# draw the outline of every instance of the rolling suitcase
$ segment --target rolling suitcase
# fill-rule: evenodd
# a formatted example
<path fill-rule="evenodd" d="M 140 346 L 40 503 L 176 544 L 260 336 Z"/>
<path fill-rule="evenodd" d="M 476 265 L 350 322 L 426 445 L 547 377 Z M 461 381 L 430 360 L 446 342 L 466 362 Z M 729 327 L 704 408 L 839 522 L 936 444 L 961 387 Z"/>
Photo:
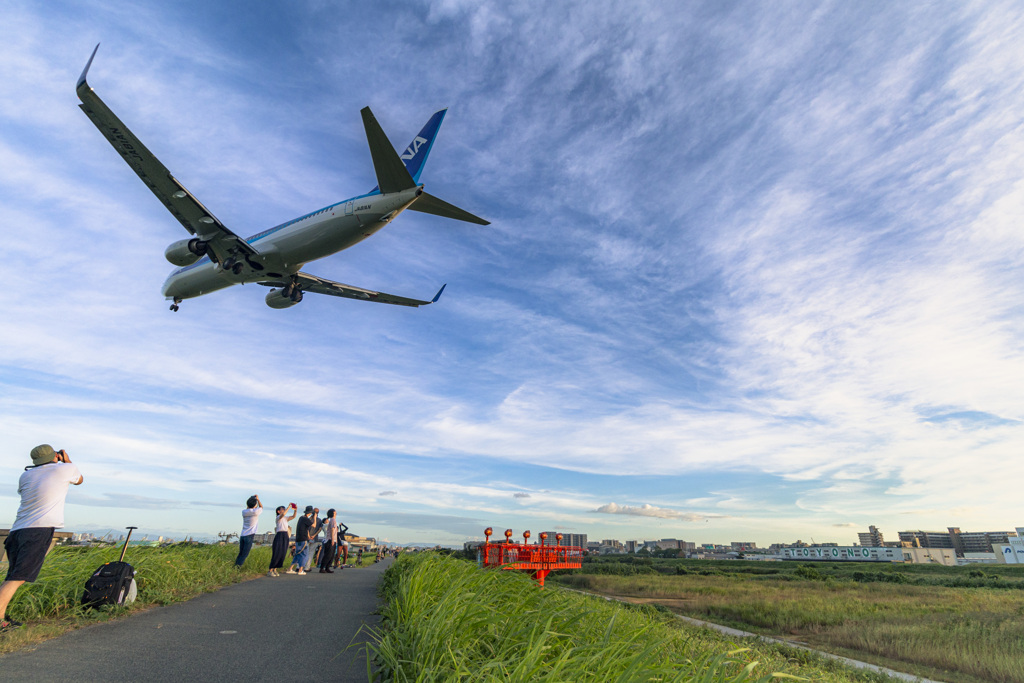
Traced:
<path fill-rule="evenodd" d="M 128 534 L 119 561 L 102 564 L 86 582 L 85 589 L 82 599 L 82 604 L 87 607 L 100 607 L 108 605 L 122 605 L 131 604 L 135 599 L 137 592 L 134 567 L 123 561 L 125 555 L 132 530 L 138 528 L 131 525 L 128 529 Z"/>

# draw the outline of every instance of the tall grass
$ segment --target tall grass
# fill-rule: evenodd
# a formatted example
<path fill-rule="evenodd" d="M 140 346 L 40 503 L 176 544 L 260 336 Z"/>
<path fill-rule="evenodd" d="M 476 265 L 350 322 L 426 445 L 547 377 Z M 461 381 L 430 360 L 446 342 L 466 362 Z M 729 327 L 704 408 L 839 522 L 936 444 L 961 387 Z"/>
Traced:
<path fill-rule="evenodd" d="M 738 647 L 710 631 L 685 626 L 651 608 L 638 609 L 556 588 L 540 590 L 529 577 L 511 572 L 481 570 L 470 562 L 424 553 L 400 558 L 384 575 L 381 590 L 385 603 L 382 628 L 372 633 L 371 658 L 380 667 L 377 680 L 401 681 L 688 681 L 710 683 L 775 680 L 782 678 L 825 681 L 888 680 L 878 676 L 866 677 L 786 660 L 784 654 Z"/>
<path fill-rule="evenodd" d="M 1024 683 L 1024 596 L 1015 591 L 900 584 L 887 582 L 867 584 L 837 580 L 773 581 L 764 577 L 678 575 L 674 576 L 590 576 L 578 574 L 559 578 L 559 582 L 595 592 L 658 602 L 677 612 L 766 633 L 799 636 L 813 645 L 865 654 L 899 669 L 901 663 L 952 673 L 953 680 L 978 680 L 1002 683 Z"/>

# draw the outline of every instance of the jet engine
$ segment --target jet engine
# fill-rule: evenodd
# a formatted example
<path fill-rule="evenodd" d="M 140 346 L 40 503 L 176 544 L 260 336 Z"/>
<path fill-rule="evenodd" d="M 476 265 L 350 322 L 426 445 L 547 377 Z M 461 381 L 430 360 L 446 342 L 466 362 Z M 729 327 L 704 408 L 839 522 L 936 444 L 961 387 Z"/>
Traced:
<path fill-rule="evenodd" d="M 207 253 L 207 243 L 202 241 L 197 238 L 191 238 L 178 241 L 168 246 L 165 251 L 165 258 L 174 265 L 184 267 L 192 264 Z"/>
<path fill-rule="evenodd" d="M 265 297 L 266 304 L 270 307 L 276 309 L 283 309 L 293 306 L 302 300 L 302 291 L 297 291 L 290 296 L 285 294 L 283 289 L 271 289 Z"/>

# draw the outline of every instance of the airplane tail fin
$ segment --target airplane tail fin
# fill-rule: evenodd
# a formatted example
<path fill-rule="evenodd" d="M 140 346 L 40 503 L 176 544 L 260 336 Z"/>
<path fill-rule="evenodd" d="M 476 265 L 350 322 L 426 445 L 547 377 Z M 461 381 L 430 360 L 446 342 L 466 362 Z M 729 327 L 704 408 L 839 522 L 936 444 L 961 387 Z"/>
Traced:
<path fill-rule="evenodd" d="M 379 191 L 384 194 L 404 191 L 418 186 L 421 173 L 447 109 L 440 110 L 431 117 L 407 148 L 400 154 L 396 152 L 369 107 L 364 107 L 361 112 L 374 166 L 378 184 L 371 192 Z M 416 199 L 408 208 L 412 210 L 482 225 L 489 225 L 489 222 L 421 190 Z"/>
<path fill-rule="evenodd" d="M 420 176 L 435 139 L 437 133 L 448 109 L 443 109 L 433 114 L 428 121 L 406 149 L 399 156 L 404 162 L 406 167 L 415 182 L 419 183 Z"/>
<path fill-rule="evenodd" d="M 428 121 L 406 149 L 397 154 L 369 107 L 365 107 L 361 112 L 378 182 L 377 187 L 373 190 L 379 190 L 383 193 L 399 192 L 417 186 L 426 160 L 447 109 L 436 112 Z"/>

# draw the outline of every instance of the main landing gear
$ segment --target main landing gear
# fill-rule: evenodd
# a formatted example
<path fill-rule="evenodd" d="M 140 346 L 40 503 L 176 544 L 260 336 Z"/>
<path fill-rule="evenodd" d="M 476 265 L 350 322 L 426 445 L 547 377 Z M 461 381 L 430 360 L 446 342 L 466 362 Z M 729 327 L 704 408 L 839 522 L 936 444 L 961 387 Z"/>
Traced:
<path fill-rule="evenodd" d="M 182 299 L 175 297 L 173 302 L 170 306 L 169 310 L 176 313 L 179 309 L 179 305 Z"/>
<path fill-rule="evenodd" d="M 281 297 L 290 298 L 293 302 L 297 303 L 301 301 L 303 297 L 303 294 L 301 290 L 295 282 L 290 282 L 281 290 Z"/>

